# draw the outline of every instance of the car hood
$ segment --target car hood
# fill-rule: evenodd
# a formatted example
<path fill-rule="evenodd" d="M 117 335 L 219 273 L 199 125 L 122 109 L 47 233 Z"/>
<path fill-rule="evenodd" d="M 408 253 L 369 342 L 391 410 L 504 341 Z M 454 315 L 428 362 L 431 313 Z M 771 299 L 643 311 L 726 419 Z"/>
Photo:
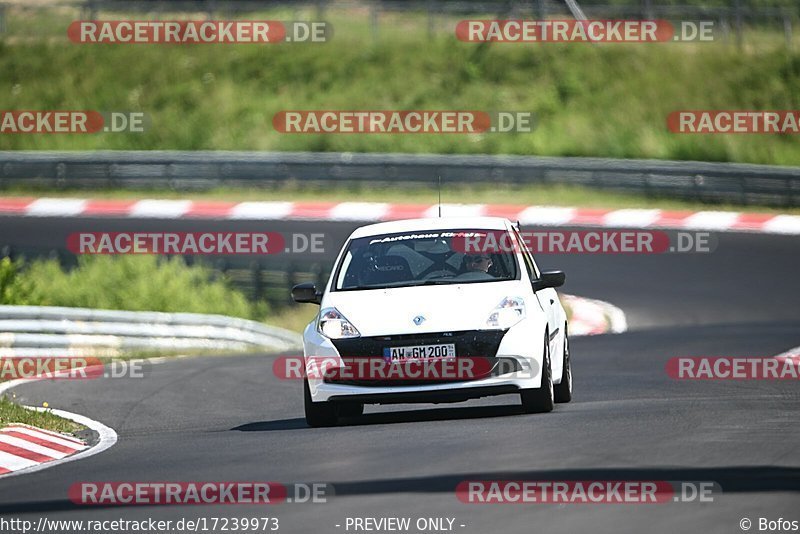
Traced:
<path fill-rule="evenodd" d="M 381 335 L 406 334 L 485 329 L 485 323 L 492 310 L 507 296 L 524 296 L 519 289 L 519 280 L 494 282 L 459 284 L 335 292 L 327 294 L 323 300 L 322 307 L 335 307 L 366 337 Z M 414 319 L 421 316 L 425 319 L 416 325 Z"/>

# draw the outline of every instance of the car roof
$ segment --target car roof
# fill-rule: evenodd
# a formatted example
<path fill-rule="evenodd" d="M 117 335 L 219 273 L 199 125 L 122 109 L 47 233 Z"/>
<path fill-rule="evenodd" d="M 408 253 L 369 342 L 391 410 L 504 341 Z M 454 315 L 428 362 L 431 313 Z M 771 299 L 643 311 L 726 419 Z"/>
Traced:
<path fill-rule="evenodd" d="M 434 218 L 426 218 L 408 219 L 385 222 L 363 226 L 355 230 L 351 235 L 351 239 L 370 236 L 411 231 L 421 231 L 465 229 L 506 230 L 511 223 L 508 219 L 500 217 L 448 217 Z"/>

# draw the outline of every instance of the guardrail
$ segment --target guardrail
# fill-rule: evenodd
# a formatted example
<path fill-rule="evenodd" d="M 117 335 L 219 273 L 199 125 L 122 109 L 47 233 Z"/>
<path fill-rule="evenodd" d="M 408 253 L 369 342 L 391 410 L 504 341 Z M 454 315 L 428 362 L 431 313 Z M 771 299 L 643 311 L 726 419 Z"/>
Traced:
<path fill-rule="evenodd" d="M 299 183 L 304 185 L 333 186 L 340 184 L 388 184 L 409 183 L 434 187 L 440 175 L 445 187 L 453 183 L 460 185 L 505 183 L 514 185 L 533 184 L 568 184 L 640 194 L 652 197 L 673 197 L 716 203 L 755 204 L 787 207 L 800 205 L 800 168 L 744 164 L 650 160 L 625 160 L 598 158 L 566 158 L 523 156 L 394 154 L 388 153 L 233 152 L 111 151 L 86 152 L 0 151 L 0 188 L 27 186 L 71 189 L 90 188 L 171 189 L 184 191 L 208 189 L 221 186 L 269 186 L 279 183 Z"/>
<path fill-rule="evenodd" d="M 114 355 L 133 350 L 251 350 L 261 348 L 281 351 L 298 349 L 301 345 L 299 335 L 286 330 L 243 319 L 217 315 L 185 313 L 140 312 L 61 307 L 19 306 L 0 306 L 0 355 L 26 355 L 64 353 Z"/>

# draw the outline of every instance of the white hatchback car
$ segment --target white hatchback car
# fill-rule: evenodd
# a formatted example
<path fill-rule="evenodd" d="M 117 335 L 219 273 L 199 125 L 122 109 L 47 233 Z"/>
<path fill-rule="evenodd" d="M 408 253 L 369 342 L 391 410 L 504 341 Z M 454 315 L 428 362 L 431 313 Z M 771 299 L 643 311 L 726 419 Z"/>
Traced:
<path fill-rule="evenodd" d="M 570 402 L 573 393 L 566 315 L 554 288 L 563 285 L 566 276 L 560 271 L 540 272 L 516 225 L 500 217 L 462 217 L 403 220 L 364 226 L 354 231 L 342 248 L 324 291 L 309 283 L 295 286 L 292 291 L 294 301 L 320 304 L 321 311 L 303 332 L 306 375 L 304 380 L 305 414 L 309 426 L 334 426 L 339 418 L 362 415 L 364 404 L 457 402 L 491 395 L 520 394 L 525 413 L 550 412 L 556 402 Z M 313 372 L 321 360 L 327 364 L 325 372 Z M 351 365 L 357 360 L 368 365 Z"/>

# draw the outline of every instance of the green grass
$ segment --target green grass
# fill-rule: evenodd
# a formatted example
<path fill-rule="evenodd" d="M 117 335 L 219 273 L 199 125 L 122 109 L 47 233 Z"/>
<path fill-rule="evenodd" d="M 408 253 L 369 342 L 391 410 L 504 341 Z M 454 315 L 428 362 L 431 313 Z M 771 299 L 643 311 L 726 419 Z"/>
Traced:
<path fill-rule="evenodd" d="M 1 197 L 66 197 L 108 199 L 182 199 L 237 202 L 246 201 L 315 201 L 339 202 L 346 201 L 435 204 L 438 198 L 435 188 L 418 186 L 379 186 L 366 184 L 362 186 L 328 188 L 309 186 L 287 185 L 269 188 L 243 188 L 225 187 L 192 192 L 157 189 L 66 190 L 43 188 L 14 188 L 0 191 Z M 522 205 L 541 205 L 616 209 L 623 208 L 652 208 L 695 211 L 700 210 L 712 210 L 800 214 L 800 208 L 780 208 L 755 205 L 711 204 L 694 201 L 666 198 L 646 197 L 639 195 L 605 191 L 570 185 L 531 185 L 523 186 L 501 185 L 479 185 L 470 187 L 443 182 L 442 202 L 447 203 L 476 203 Z"/>
<path fill-rule="evenodd" d="M 72 421 L 57 416 L 53 414 L 48 410 L 42 411 L 36 411 L 25 408 L 12 401 L 15 395 L 10 399 L 4 396 L 0 398 L 0 428 L 14 423 L 31 425 L 40 428 L 57 432 L 73 434 L 86 428 Z"/>
<path fill-rule="evenodd" d="M 797 109 L 800 101 L 800 53 L 785 50 L 780 32 L 748 34 L 743 51 L 727 43 L 620 45 L 480 45 L 457 42 L 452 34 L 452 19 L 436 19 L 440 30 L 429 38 L 424 14 L 382 16 L 378 36 L 372 36 L 367 9 L 335 10 L 326 15 L 335 28 L 334 39 L 326 44 L 159 46 L 75 45 L 67 42 L 64 33 L 54 29 L 50 39 L 25 39 L 13 30 L 17 19 L 9 15 L 10 34 L 0 46 L 0 109 L 80 109 L 145 111 L 152 124 L 143 134 L 47 135 L 0 135 L 0 149 L 199 149 L 522 154 L 751 162 L 800 165 L 800 141 L 792 135 L 674 135 L 666 131 L 666 114 L 678 109 Z M 539 119 L 534 133 L 469 135 L 288 135 L 275 132 L 271 124 L 272 116 L 282 109 L 457 109 L 533 111 Z M 314 19 L 313 12 L 295 15 Z M 63 29 L 72 18 L 63 16 Z M 47 28 L 59 27 L 49 19 Z"/>
<path fill-rule="evenodd" d="M 211 269 L 203 266 L 187 266 L 181 258 L 159 258 L 155 256 L 143 255 L 139 256 L 83 256 L 78 259 L 78 267 L 68 271 L 63 270 L 55 260 L 37 260 L 27 263 L 18 261 L 13 262 L 7 258 L 0 260 L 0 304 L 21 305 L 59 306 L 146 311 L 210 313 L 261 320 L 266 316 L 268 308 L 265 302 L 253 303 Z"/>

